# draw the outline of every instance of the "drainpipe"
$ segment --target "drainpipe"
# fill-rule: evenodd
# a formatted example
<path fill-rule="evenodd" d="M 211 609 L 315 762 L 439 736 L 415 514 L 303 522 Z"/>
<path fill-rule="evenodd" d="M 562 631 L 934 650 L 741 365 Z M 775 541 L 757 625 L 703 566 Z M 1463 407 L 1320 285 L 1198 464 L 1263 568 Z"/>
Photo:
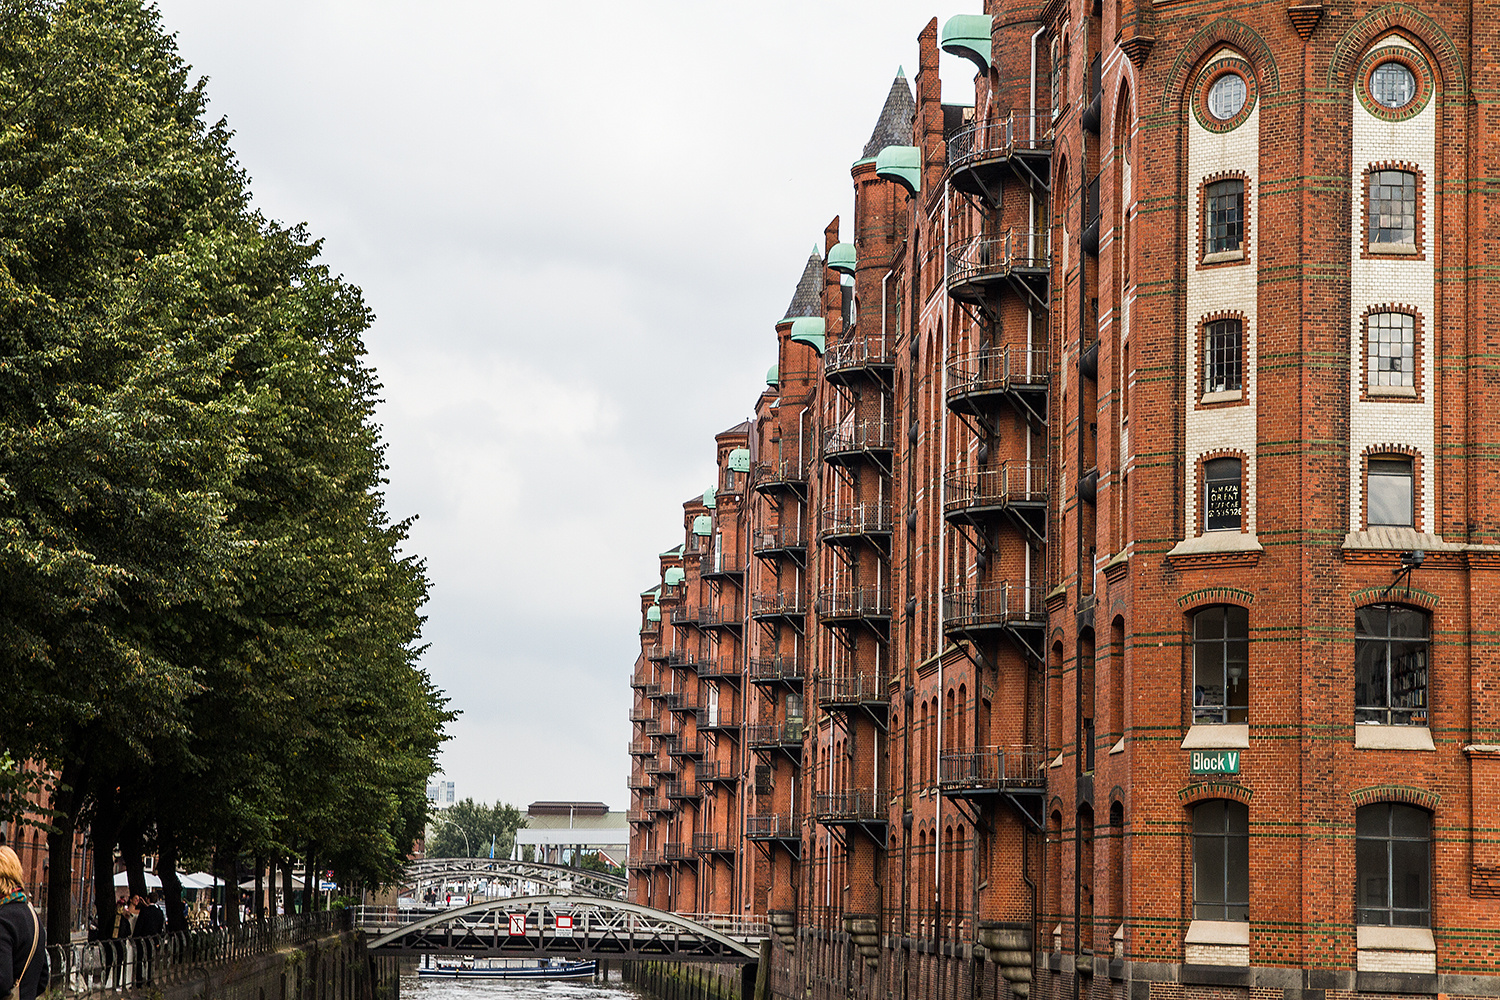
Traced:
<path fill-rule="evenodd" d="M 1037 80 L 1037 39 L 1047 30 L 1044 24 L 1030 38 L 1030 139 L 1034 145 L 1036 137 Z"/>

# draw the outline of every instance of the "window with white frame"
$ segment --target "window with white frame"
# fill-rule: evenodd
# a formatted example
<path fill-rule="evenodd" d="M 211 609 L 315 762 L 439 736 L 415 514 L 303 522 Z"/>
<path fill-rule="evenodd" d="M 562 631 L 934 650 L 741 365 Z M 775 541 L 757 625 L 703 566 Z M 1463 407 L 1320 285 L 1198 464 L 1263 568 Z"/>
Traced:
<path fill-rule="evenodd" d="M 1368 243 L 1371 251 L 1401 247 L 1416 247 L 1416 174 L 1401 170 L 1372 170 L 1368 176 Z"/>
<path fill-rule="evenodd" d="M 1390 455 L 1386 456 L 1373 456 L 1367 459 L 1366 471 L 1367 525 L 1371 527 L 1415 527 L 1415 489 L 1413 460 L 1407 455 Z"/>
<path fill-rule="evenodd" d="M 1366 322 L 1368 390 L 1377 392 L 1383 389 L 1415 387 L 1415 356 L 1416 322 L 1413 314 L 1402 312 L 1376 312 L 1369 315 Z"/>

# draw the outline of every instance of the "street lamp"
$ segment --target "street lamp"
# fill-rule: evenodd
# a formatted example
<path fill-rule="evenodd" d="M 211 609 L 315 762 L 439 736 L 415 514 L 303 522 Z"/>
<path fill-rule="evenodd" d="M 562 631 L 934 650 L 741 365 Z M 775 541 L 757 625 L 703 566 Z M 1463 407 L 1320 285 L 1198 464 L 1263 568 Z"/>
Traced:
<path fill-rule="evenodd" d="M 445 823 L 459 830 L 464 839 L 466 855 L 468 857 L 473 857 L 472 850 L 468 841 L 466 832 L 462 826 L 438 814 L 433 814 L 431 818 L 436 821 Z"/>

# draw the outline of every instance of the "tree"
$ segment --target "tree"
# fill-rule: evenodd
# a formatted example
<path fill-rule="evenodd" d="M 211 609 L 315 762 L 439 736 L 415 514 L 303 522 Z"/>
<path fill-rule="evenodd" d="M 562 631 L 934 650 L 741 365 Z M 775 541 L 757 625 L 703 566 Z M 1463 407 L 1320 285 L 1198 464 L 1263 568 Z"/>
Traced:
<path fill-rule="evenodd" d="M 492 806 L 475 803 L 472 798 L 466 798 L 432 815 L 426 851 L 428 857 L 490 857 L 493 843 L 493 858 L 509 858 L 514 846 L 516 831 L 526 825 L 525 818 L 517 807 L 498 801 Z"/>

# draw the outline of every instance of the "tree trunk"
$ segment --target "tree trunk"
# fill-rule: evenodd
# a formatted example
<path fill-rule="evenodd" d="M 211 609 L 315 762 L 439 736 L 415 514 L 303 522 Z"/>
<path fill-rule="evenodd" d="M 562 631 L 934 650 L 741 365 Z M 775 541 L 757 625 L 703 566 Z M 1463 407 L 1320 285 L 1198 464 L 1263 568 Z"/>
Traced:
<path fill-rule="evenodd" d="M 157 826 L 158 855 L 157 874 L 161 880 L 167 918 L 166 930 L 170 933 L 188 930 L 188 923 L 182 899 L 182 887 L 177 871 L 178 857 L 175 830 L 159 822 Z"/>
<path fill-rule="evenodd" d="M 101 802 L 92 827 L 94 863 L 94 889 L 97 924 L 92 936 L 95 940 L 113 938 L 117 918 L 116 891 L 114 884 L 114 858 L 117 833 L 112 812 L 112 805 Z"/>
<path fill-rule="evenodd" d="M 53 791 L 52 804 L 57 813 L 52 822 L 52 829 L 47 835 L 48 852 L 47 901 L 47 941 L 66 945 L 71 939 L 73 908 L 72 888 L 74 875 L 73 866 L 73 849 L 78 816 L 83 797 L 75 786 L 80 769 L 75 763 L 64 766 Z"/>
<path fill-rule="evenodd" d="M 137 896 L 145 897 L 148 893 L 145 877 L 142 830 L 136 821 L 131 821 L 122 829 L 120 837 L 120 853 L 127 875 L 129 892 L 132 897 Z"/>
<path fill-rule="evenodd" d="M 320 902 L 319 884 L 321 880 L 318 875 L 316 866 L 317 862 L 314 852 L 313 845 L 309 842 L 306 863 L 306 869 L 304 877 L 304 911 L 310 913 L 318 911 Z"/>
<path fill-rule="evenodd" d="M 220 876 L 224 883 L 224 896 L 221 917 L 221 925 L 233 930 L 238 929 L 240 922 L 239 892 L 235 861 L 238 853 L 236 848 L 221 850 L 217 857 Z"/>
<path fill-rule="evenodd" d="M 267 863 L 263 855 L 256 855 L 254 861 L 255 865 L 253 901 L 253 916 L 255 924 L 261 923 L 265 912 L 264 871 Z"/>

